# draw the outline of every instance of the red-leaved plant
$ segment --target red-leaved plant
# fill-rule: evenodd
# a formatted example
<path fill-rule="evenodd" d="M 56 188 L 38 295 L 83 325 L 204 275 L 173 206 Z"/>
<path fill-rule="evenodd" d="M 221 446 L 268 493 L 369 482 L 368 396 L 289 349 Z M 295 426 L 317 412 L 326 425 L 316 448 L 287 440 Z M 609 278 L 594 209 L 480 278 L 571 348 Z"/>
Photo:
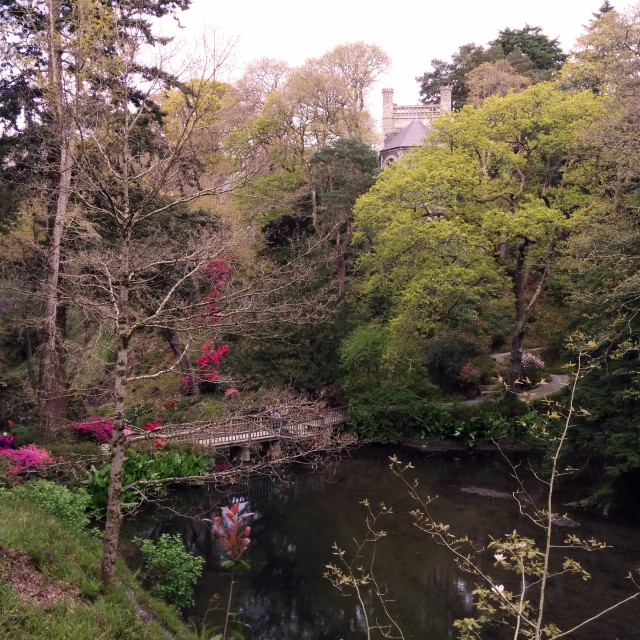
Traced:
<path fill-rule="evenodd" d="M 223 547 L 226 559 L 221 562 L 222 567 L 231 569 L 231 580 L 225 618 L 224 628 L 222 634 L 214 636 L 212 640 L 217 638 L 226 639 L 229 623 L 233 589 L 235 582 L 235 574 L 238 563 L 245 568 L 249 568 L 249 564 L 240 558 L 249 547 L 251 527 L 246 524 L 246 520 L 254 513 L 240 513 L 240 502 L 236 502 L 229 508 L 223 507 L 220 515 L 211 520 L 206 518 L 205 521 L 211 523 L 211 530 L 217 541 Z"/>

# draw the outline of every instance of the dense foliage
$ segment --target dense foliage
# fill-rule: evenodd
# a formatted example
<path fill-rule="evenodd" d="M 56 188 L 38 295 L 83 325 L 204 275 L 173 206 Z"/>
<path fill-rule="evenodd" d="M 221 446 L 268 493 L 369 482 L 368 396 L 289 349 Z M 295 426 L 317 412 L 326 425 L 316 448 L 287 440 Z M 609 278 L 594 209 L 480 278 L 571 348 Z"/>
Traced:
<path fill-rule="evenodd" d="M 90 502 L 89 494 L 84 490 L 73 491 L 58 483 L 42 479 L 37 479 L 14 487 L 10 490 L 3 490 L 1 495 L 3 499 L 20 500 L 30 503 L 55 516 L 58 520 L 75 529 L 80 530 L 85 528 L 89 524 L 90 518 L 88 510 Z"/>
<path fill-rule="evenodd" d="M 186 551 L 181 537 L 177 535 L 163 534 L 156 541 L 138 538 L 134 541 L 139 545 L 142 555 L 143 562 L 141 576 L 146 579 L 151 586 L 151 593 L 180 608 L 185 608 L 193 603 L 193 589 L 201 574 L 204 562 L 204 558 L 195 555 Z"/>
<path fill-rule="evenodd" d="M 169 452 L 160 454 L 143 454 L 129 453 L 125 459 L 122 472 L 122 486 L 126 488 L 121 498 L 123 505 L 137 506 L 145 494 L 151 494 L 161 492 L 167 483 L 167 479 L 191 478 L 199 476 L 206 472 L 207 468 L 206 460 L 194 454 L 183 455 L 177 452 Z M 110 464 L 106 463 L 101 468 L 91 467 L 87 486 L 87 490 L 91 498 L 91 506 L 99 514 L 104 514 L 107 506 L 107 494 L 110 472 Z M 136 482 L 141 482 L 140 486 L 136 487 Z"/>

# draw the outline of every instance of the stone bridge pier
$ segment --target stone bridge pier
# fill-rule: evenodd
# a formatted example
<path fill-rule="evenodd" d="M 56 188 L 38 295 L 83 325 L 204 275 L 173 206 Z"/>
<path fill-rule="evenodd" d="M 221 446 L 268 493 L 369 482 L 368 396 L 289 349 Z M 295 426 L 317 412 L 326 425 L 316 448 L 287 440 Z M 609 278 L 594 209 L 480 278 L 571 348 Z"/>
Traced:
<path fill-rule="evenodd" d="M 241 445 L 230 446 L 230 457 L 231 461 L 239 461 L 243 463 L 250 463 L 250 446 L 247 444 L 239 444 Z"/>
<path fill-rule="evenodd" d="M 261 454 L 271 459 L 279 459 L 282 455 L 282 448 L 280 440 L 273 440 L 271 441 L 267 441 L 262 443 L 261 448 Z"/>

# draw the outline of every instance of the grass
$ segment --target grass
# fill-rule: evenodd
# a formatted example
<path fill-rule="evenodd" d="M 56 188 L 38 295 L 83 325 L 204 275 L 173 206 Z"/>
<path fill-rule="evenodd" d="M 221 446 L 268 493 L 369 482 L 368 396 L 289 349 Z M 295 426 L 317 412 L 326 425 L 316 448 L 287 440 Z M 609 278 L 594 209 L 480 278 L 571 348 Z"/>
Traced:
<path fill-rule="evenodd" d="M 145 593 L 122 562 L 117 563 L 118 585 L 103 592 L 100 588 L 99 573 L 101 541 L 89 534 L 70 529 L 32 504 L 4 500 L 0 505 L 0 547 L 24 551 L 35 563 L 43 577 L 50 583 L 73 593 L 48 608 L 28 596 L 22 596 L 13 591 L 9 584 L 0 580 L 0 638 L 19 638 L 23 640 L 118 640 L 166 640 L 167 636 L 158 622 L 145 620 L 138 615 L 135 606 L 127 596 L 127 590 L 133 591 L 144 608 L 179 640 L 195 640 L 195 634 L 181 623 L 177 611 Z"/>

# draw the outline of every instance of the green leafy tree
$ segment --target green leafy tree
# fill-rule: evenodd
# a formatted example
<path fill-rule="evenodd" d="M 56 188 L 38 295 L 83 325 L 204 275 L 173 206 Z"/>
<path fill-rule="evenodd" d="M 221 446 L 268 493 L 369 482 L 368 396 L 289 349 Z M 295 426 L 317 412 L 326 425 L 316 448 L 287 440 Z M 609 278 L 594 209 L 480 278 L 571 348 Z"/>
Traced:
<path fill-rule="evenodd" d="M 428 144 L 408 156 L 406 160 L 384 172 L 374 187 L 355 204 L 356 238 L 359 247 L 360 295 L 377 302 L 372 307 L 387 310 L 388 320 L 398 333 L 413 332 L 425 341 L 446 331 L 448 321 L 469 302 L 476 305 L 489 296 L 500 297 L 509 286 L 513 297 L 514 327 L 512 335 L 510 381 L 513 385 L 521 376 L 522 347 L 529 319 L 547 285 L 557 254 L 558 245 L 572 230 L 571 215 L 583 203 L 582 186 L 572 183 L 571 174 L 583 157 L 575 134 L 594 119 L 600 106 L 591 93 L 563 94 L 547 84 L 536 85 L 517 95 L 487 99 L 479 109 L 467 108 L 455 116 L 438 122 Z"/>
<path fill-rule="evenodd" d="M 591 493 L 581 504 L 607 512 L 620 511 L 635 512 L 633 497 L 640 475 L 640 463 L 633 442 L 637 441 L 640 425 L 632 407 L 638 398 L 638 320 L 640 287 L 638 281 L 639 238 L 637 220 L 640 147 L 634 134 L 640 123 L 638 72 L 640 68 L 640 57 L 634 43 L 640 42 L 640 9 L 637 5 L 624 12 L 604 11 L 591 22 L 561 74 L 564 85 L 590 88 L 595 94 L 606 96 L 607 109 L 582 138 L 594 161 L 583 166 L 580 178 L 590 200 L 581 215 L 585 222 L 566 248 L 562 264 L 573 306 L 583 312 L 575 324 L 594 343 L 590 350 L 594 365 L 578 388 L 578 398 L 591 415 L 583 417 L 573 445 L 589 458 Z"/>
<path fill-rule="evenodd" d="M 533 83 L 550 80 L 553 72 L 560 68 L 566 57 L 559 46 L 557 38 L 552 40 L 542 32 L 541 28 L 527 25 L 522 29 L 514 30 L 508 28 L 499 32 L 498 38 L 490 42 L 487 47 L 473 43 L 462 45 L 451 57 L 450 63 L 440 59 L 431 60 L 431 69 L 416 79 L 420 86 L 421 101 L 426 104 L 436 103 L 440 100 L 439 89 L 446 85 L 452 87 L 452 105 L 455 110 L 460 110 L 468 102 L 469 90 L 469 74 L 485 63 L 494 63 L 504 60 L 514 68 L 517 74 L 525 76 Z M 497 90 L 496 95 L 502 94 Z"/>
<path fill-rule="evenodd" d="M 535 27 L 527 24 L 524 28 L 515 30 L 507 28 L 499 32 L 498 37 L 489 44 L 493 46 L 498 46 L 505 56 L 518 51 L 528 58 L 537 70 L 544 71 L 554 71 L 559 69 L 567 58 L 561 49 L 557 38 L 551 39 L 543 33 L 541 27 Z"/>
<path fill-rule="evenodd" d="M 345 138 L 334 141 L 329 145 L 320 149 L 311 157 L 310 162 L 314 226 L 335 235 L 338 295 L 344 294 L 347 265 L 347 254 L 351 240 L 352 230 L 352 209 L 358 196 L 364 193 L 371 187 L 378 172 L 378 157 L 374 150 L 360 138 L 350 139 Z"/>

